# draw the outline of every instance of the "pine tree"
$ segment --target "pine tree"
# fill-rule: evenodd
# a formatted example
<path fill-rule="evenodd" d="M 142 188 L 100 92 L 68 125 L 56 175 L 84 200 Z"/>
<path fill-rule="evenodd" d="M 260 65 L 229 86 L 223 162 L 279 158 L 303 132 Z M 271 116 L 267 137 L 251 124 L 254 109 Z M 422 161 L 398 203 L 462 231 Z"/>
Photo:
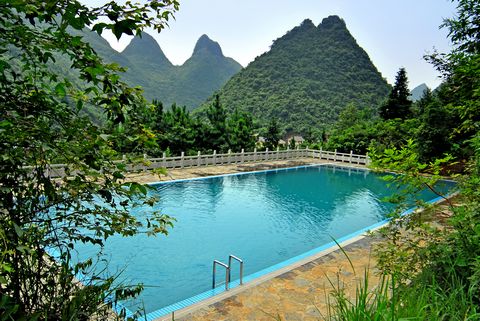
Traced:
<path fill-rule="evenodd" d="M 404 120 L 411 116 L 411 109 L 412 102 L 409 98 L 410 94 L 408 87 L 408 81 L 406 73 L 405 68 L 401 67 L 396 76 L 395 84 L 390 93 L 388 99 L 386 103 L 380 107 L 380 115 L 384 120 L 393 119 L 399 118 Z"/>
<path fill-rule="evenodd" d="M 219 95 L 216 95 L 214 101 L 207 110 L 207 117 L 210 123 L 207 130 L 208 141 L 210 149 L 219 150 L 225 150 L 227 147 L 227 114 L 225 109 L 220 103 Z"/>
<path fill-rule="evenodd" d="M 249 113 L 241 111 L 235 109 L 233 113 L 228 119 L 228 144 L 230 149 L 238 153 L 242 148 L 246 150 L 252 150 L 255 145 L 255 139 L 253 135 L 253 121 L 252 117 Z"/>

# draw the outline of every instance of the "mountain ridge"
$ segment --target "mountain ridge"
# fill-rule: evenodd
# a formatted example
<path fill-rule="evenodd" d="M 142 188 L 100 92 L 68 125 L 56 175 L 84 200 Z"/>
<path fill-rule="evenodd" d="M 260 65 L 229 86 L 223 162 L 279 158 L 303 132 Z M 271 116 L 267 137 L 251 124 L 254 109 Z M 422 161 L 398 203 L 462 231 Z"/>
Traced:
<path fill-rule="evenodd" d="M 243 68 L 240 64 L 233 59 L 224 56 L 220 45 L 211 39 L 207 35 L 203 35 L 197 40 L 191 57 L 181 65 L 174 65 L 166 56 L 157 41 L 148 33 L 144 33 L 139 37 L 134 37 L 124 50 L 119 52 L 112 48 L 106 40 L 93 31 L 86 30 L 80 33 L 86 41 L 90 43 L 96 52 L 108 62 L 115 62 L 122 66 L 127 67 L 127 71 L 121 75 L 122 79 L 132 86 L 141 86 L 144 91 L 144 96 L 149 100 L 156 99 L 163 102 L 164 106 L 168 107 L 172 104 L 185 105 L 189 111 L 196 108 L 208 98 L 214 91 L 219 89 L 231 76 Z"/>

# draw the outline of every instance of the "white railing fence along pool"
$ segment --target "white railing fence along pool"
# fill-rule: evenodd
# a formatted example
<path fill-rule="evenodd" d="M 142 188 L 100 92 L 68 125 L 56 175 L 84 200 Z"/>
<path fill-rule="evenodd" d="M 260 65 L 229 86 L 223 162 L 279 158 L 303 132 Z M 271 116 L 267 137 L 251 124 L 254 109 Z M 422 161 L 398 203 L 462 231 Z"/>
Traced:
<path fill-rule="evenodd" d="M 177 168 L 196 167 L 214 165 L 239 164 L 255 162 L 282 160 L 288 160 L 302 158 L 312 158 L 345 163 L 363 165 L 368 165 L 370 162 L 368 155 L 359 155 L 352 152 L 348 153 L 340 153 L 336 151 L 330 151 L 296 148 L 298 149 L 276 150 L 271 150 L 257 151 L 257 148 L 252 152 L 246 152 L 242 149 L 240 153 L 234 153 L 230 152 L 217 154 L 215 150 L 212 154 L 206 154 L 204 155 L 199 152 L 193 156 L 185 156 L 183 152 L 180 156 L 167 157 L 164 152 L 162 158 L 149 158 L 145 154 L 143 159 L 137 163 L 133 164 L 127 164 L 126 168 L 128 172 L 144 171 L 161 168 L 172 169 Z M 66 174 L 66 164 L 51 164 L 46 172 L 49 177 L 64 177 Z M 126 156 L 121 160 L 116 162 L 127 162 Z"/>

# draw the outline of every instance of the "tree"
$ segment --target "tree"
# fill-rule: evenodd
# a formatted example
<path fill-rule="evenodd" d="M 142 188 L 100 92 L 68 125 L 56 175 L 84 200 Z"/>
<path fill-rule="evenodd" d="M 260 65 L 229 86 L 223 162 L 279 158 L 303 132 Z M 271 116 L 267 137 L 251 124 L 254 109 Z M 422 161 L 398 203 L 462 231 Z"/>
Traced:
<path fill-rule="evenodd" d="M 289 142 L 289 148 L 291 149 L 295 149 L 296 147 L 296 142 L 294 136 L 292 136 Z"/>
<path fill-rule="evenodd" d="M 267 129 L 267 131 L 265 135 L 265 143 L 266 147 L 272 150 L 276 148 L 280 139 L 280 131 L 278 123 L 274 117 L 269 123 Z"/>
<path fill-rule="evenodd" d="M 225 109 L 220 103 L 219 95 L 216 95 L 214 101 L 207 110 L 207 117 L 209 121 L 209 125 L 207 131 L 208 141 L 211 149 L 225 150 L 227 147 L 227 114 Z"/>
<path fill-rule="evenodd" d="M 253 123 L 252 116 L 246 112 L 240 111 L 235 109 L 228 119 L 228 142 L 229 148 L 235 152 L 239 152 L 242 148 L 246 150 L 252 150 L 255 146 L 255 139 L 253 133 Z"/>
<path fill-rule="evenodd" d="M 349 103 L 340 113 L 338 119 L 335 125 L 335 129 L 341 130 L 346 129 L 355 125 L 362 121 L 360 110 L 352 103 Z"/>
<path fill-rule="evenodd" d="M 480 90 L 480 79 L 479 75 L 480 65 L 480 47 L 479 43 L 480 35 L 480 7 L 476 0 L 459 0 L 457 6 L 457 15 L 453 18 L 445 20 L 441 27 L 447 28 L 454 48 L 449 54 L 443 54 L 435 53 L 425 57 L 429 61 L 442 73 L 444 80 L 438 95 L 442 105 L 450 111 L 452 123 L 448 126 L 451 127 L 449 138 L 456 149 L 455 156 L 465 159 L 474 155 L 475 151 L 471 142 L 480 131 L 480 101 L 478 97 Z"/>
<path fill-rule="evenodd" d="M 142 5 L 129 2 L 122 6 L 112 1 L 92 9 L 75 0 L 17 1 L 6 0 L 0 4 L 0 116 L 0 237 L 2 241 L 0 264 L 0 311 L 2 319 L 17 320 L 88 320 L 93 315 L 100 320 L 111 316 L 111 307 L 119 300 L 138 294 L 142 287 L 123 287 L 114 285 L 115 277 L 94 273 L 92 258 L 78 262 L 73 253 L 78 242 L 100 245 L 111 235 L 131 236 L 141 231 L 148 233 L 166 233 L 172 219 L 155 211 L 140 220 L 129 213 L 133 202 L 153 204 L 154 200 L 146 199 L 147 187 L 127 180 L 124 174 L 126 165 L 111 161 L 119 155 L 112 147 L 114 143 L 112 135 L 105 134 L 104 129 L 83 114 L 85 105 L 95 106 L 113 126 L 124 126 L 129 113 L 146 105 L 139 89 L 131 88 L 121 82 L 118 73 L 124 70 L 116 64 L 106 64 L 82 38 L 68 33 L 71 29 L 82 30 L 88 26 L 100 34 L 105 30 L 111 30 L 118 39 L 124 34 L 139 34 L 146 26 L 161 31 L 180 4 L 175 0 L 149 1 Z M 76 79 L 62 79 L 49 68 L 60 54 L 69 58 Z M 58 178 L 49 176 L 50 163 L 66 163 L 65 176 Z M 153 139 L 138 128 L 134 131 L 148 141 Z M 81 277 L 82 287 L 75 281 L 74 276 Z M 71 83 L 82 83 L 81 89 Z"/>
<path fill-rule="evenodd" d="M 410 93 L 408 89 L 408 81 L 406 73 L 405 68 L 400 68 L 396 76 L 395 84 L 390 93 L 386 103 L 380 107 L 380 116 L 385 120 L 394 119 L 398 118 L 403 119 L 409 118 L 411 116 L 411 112 L 410 108 L 413 102 L 409 99 Z"/>
<path fill-rule="evenodd" d="M 416 139 L 419 157 L 420 161 L 427 162 L 433 159 L 442 157 L 444 154 L 452 151 L 452 143 L 451 138 L 452 125 L 459 122 L 454 121 L 454 116 L 450 110 L 443 105 L 437 100 L 437 99 L 433 99 L 423 108 L 423 112 L 420 117 L 420 124 Z"/>
<path fill-rule="evenodd" d="M 398 301 L 410 311 L 418 307 L 427 319 L 434 315 L 448 320 L 463 319 L 478 319 L 478 293 L 480 281 L 479 249 L 480 195 L 480 105 L 478 97 L 480 90 L 480 6 L 477 0 L 458 0 L 456 18 L 447 19 L 443 25 L 449 29 L 449 36 L 454 45 L 453 51 L 448 54 L 440 55 L 436 53 L 429 58 L 444 76 L 444 83 L 433 97 L 424 97 L 420 131 L 416 144 L 410 143 L 400 149 L 385 150 L 379 160 L 391 170 L 403 173 L 392 180 L 407 182 L 412 186 L 435 188 L 432 180 L 440 178 L 439 174 L 447 161 L 449 166 L 457 164 L 450 155 L 440 158 L 443 153 L 456 149 L 457 160 L 468 161 L 463 177 L 458 180 L 459 196 L 453 204 L 448 201 L 450 212 L 449 219 L 442 222 L 441 226 L 433 228 L 429 221 L 425 221 L 425 212 L 409 215 L 407 221 L 394 215 L 394 224 L 390 224 L 383 235 L 390 242 L 382 244 L 378 261 L 380 269 L 394 276 L 398 289 L 392 291 L 404 296 Z M 417 301 L 407 304 L 409 296 L 415 298 L 418 293 L 425 293 L 424 301 L 429 303 L 419 305 Z M 429 163 L 420 163 L 418 156 L 418 150 L 421 157 Z M 374 166 L 379 159 L 374 153 L 372 157 Z M 408 194 L 403 195 L 405 199 L 411 198 L 412 193 L 407 190 Z M 442 293 L 442 298 L 438 299 L 438 293 Z M 429 302 L 436 302 L 431 307 Z M 412 316 L 420 314 L 415 311 Z"/>
<path fill-rule="evenodd" d="M 180 155 L 182 151 L 186 153 L 193 147 L 195 140 L 195 132 L 193 124 L 194 121 L 191 117 L 185 106 L 181 107 L 177 107 L 174 103 L 170 110 L 169 110 L 163 114 L 162 129 L 158 134 L 159 143 L 162 150 L 169 148 L 173 155 Z"/>
<path fill-rule="evenodd" d="M 137 108 L 128 110 L 125 114 L 125 120 L 121 125 L 115 124 L 111 121 L 107 122 L 105 133 L 112 135 L 113 147 L 116 151 L 125 154 L 142 155 L 147 154 L 151 156 L 159 156 L 160 152 L 158 143 L 159 129 L 163 122 L 163 106 L 161 102 L 155 100 L 150 104 L 139 104 Z"/>

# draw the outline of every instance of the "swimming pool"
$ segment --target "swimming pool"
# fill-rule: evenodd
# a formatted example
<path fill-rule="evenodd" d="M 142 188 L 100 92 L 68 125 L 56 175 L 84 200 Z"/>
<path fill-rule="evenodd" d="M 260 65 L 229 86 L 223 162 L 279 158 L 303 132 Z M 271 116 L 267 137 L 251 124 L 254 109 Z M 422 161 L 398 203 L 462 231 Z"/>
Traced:
<path fill-rule="evenodd" d="M 160 309 L 212 289 L 212 260 L 218 260 L 227 263 L 230 253 L 239 257 L 245 262 L 244 275 L 257 275 L 271 267 L 331 242 L 332 238 L 340 238 L 384 220 L 392 205 L 381 202 L 382 197 L 391 195 L 394 191 L 376 174 L 366 170 L 325 166 L 306 166 L 294 168 L 161 183 L 153 185 L 160 201 L 154 209 L 177 218 L 177 222 L 168 236 L 148 237 L 141 234 L 132 238 L 112 237 L 107 242 L 105 248 L 109 262 L 109 269 L 116 271 L 125 267 L 122 277 L 128 282 L 145 284 L 145 289 L 140 298 L 143 302 L 147 313 L 161 314 L 170 310 Z M 82 256 L 96 253 L 96 249 L 89 247 L 79 247 Z M 239 277 L 238 265 L 234 263 L 231 274 L 234 280 Z M 434 199 L 435 194 L 425 191 L 420 197 L 425 200 Z M 134 214 L 142 217 L 149 208 L 135 208 Z M 217 280 L 224 281 L 224 270 L 218 269 Z M 130 302 L 131 307 L 140 306 L 138 302 Z M 219 291 L 224 288 L 218 281 Z"/>

